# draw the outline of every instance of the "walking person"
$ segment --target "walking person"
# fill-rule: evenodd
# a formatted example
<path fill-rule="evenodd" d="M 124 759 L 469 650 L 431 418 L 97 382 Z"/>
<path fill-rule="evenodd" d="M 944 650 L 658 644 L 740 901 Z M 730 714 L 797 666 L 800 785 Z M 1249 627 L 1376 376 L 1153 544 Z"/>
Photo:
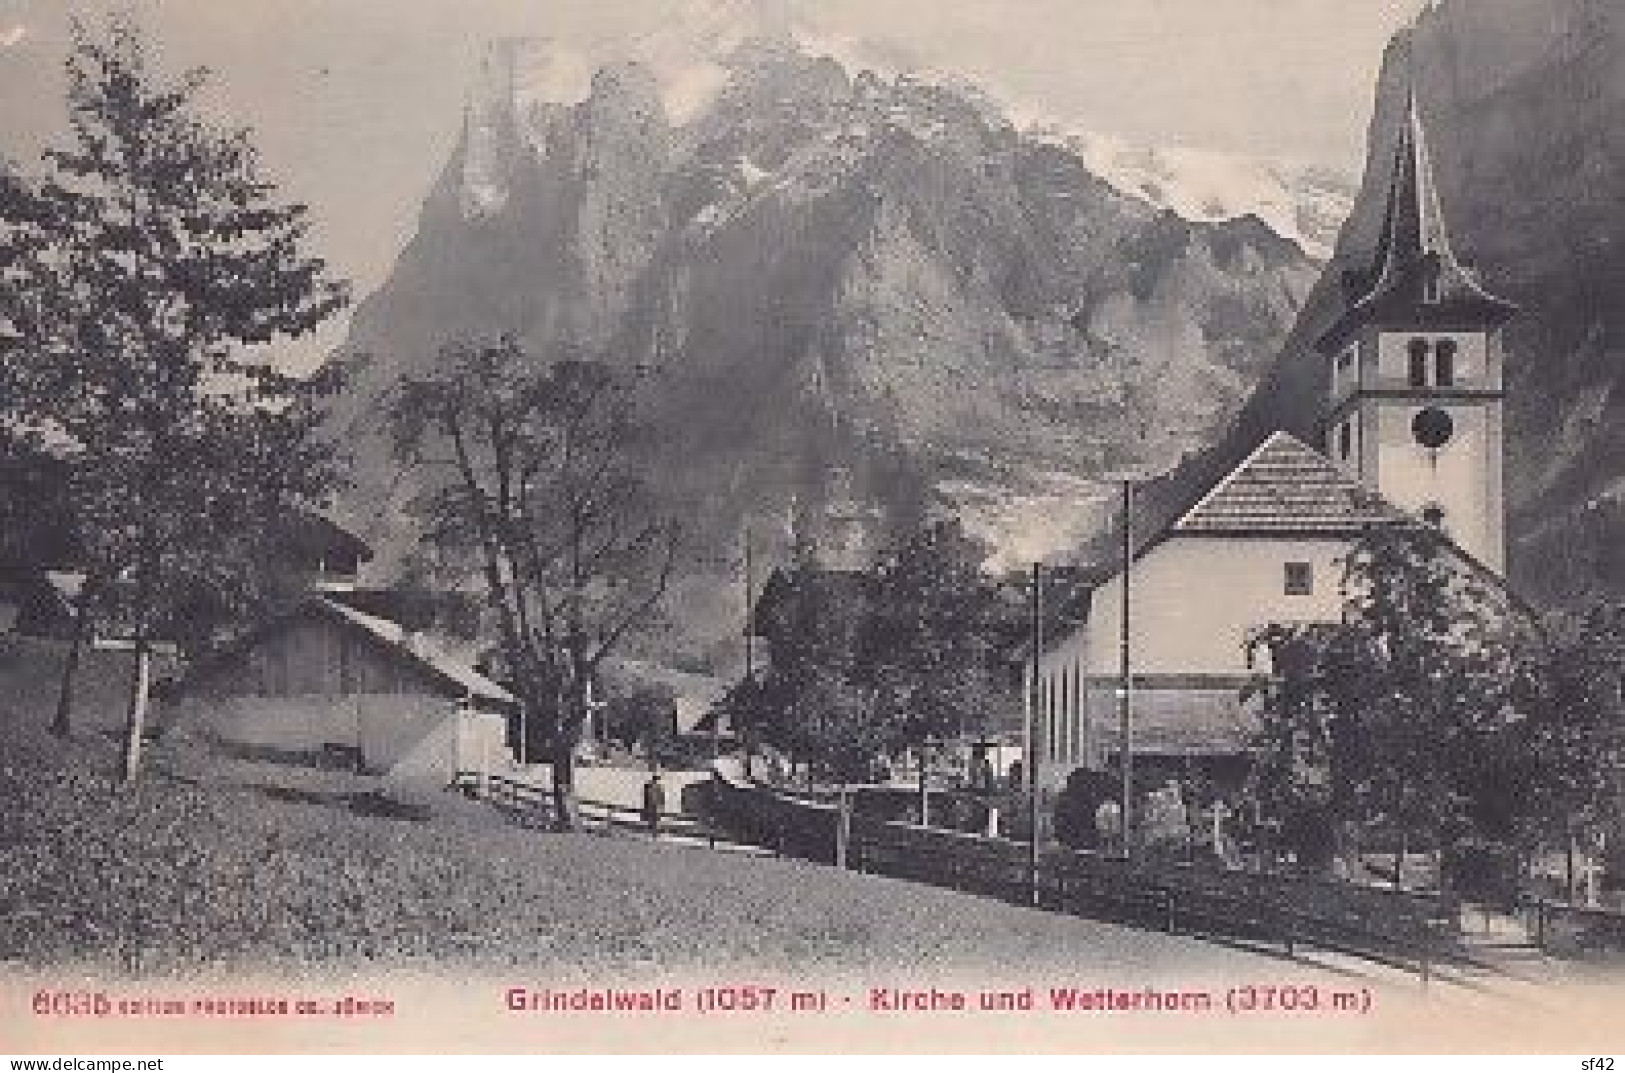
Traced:
<path fill-rule="evenodd" d="M 643 796 L 642 811 L 644 823 L 652 837 L 659 838 L 661 818 L 665 809 L 666 799 L 665 788 L 661 778 L 661 770 L 657 766 L 651 769 L 651 774 L 643 787 Z"/>

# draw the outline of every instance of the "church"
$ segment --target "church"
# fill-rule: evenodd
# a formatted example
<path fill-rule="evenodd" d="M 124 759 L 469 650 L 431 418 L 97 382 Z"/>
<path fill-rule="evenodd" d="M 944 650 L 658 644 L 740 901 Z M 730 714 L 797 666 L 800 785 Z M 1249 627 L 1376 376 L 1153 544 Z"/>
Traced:
<path fill-rule="evenodd" d="M 1282 430 L 1269 435 L 1233 470 L 1134 535 L 1115 574 L 1090 591 L 1080 626 L 1047 640 L 1027 680 L 1039 784 L 1055 789 L 1077 768 L 1105 769 L 1126 749 L 1149 786 L 1160 777 L 1198 772 L 1226 783 L 1240 776 L 1254 719 L 1241 697 L 1252 677 L 1245 640 L 1259 626 L 1339 620 L 1342 608 L 1340 561 L 1361 532 L 1374 524 L 1412 519 L 1440 529 L 1467 563 L 1500 576 L 1505 570 L 1503 479 L 1504 328 L 1518 310 L 1489 293 L 1453 253 L 1413 92 L 1399 134 L 1380 239 L 1369 269 L 1345 275 L 1345 309 L 1315 344 L 1326 373 L 1321 441 L 1312 445 Z M 1123 734 L 1124 682 L 1130 719 Z"/>

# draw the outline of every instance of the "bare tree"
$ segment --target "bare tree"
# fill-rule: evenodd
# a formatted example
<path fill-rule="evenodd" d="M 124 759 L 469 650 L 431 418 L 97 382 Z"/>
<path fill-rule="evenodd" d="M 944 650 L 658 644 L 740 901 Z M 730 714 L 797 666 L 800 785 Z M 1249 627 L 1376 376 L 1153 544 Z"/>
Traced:
<path fill-rule="evenodd" d="M 443 561 L 477 574 L 492 611 L 506 677 L 520 702 L 519 742 L 523 757 L 545 756 L 552 767 L 557 826 L 566 831 L 580 824 L 573 771 L 601 666 L 631 632 L 650 622 L 665 596 L 677 553 L 677 526 L 659 507 L 646 476 L 651 446 L 636 416 L 635 380 L 602 362 L 573 359 L 536 362 L 511 338 L 489 344 L 449 343 L 433 375 L 400 381 L 390 410 L 397 454 L 424 478 L 417 508 Z"/>

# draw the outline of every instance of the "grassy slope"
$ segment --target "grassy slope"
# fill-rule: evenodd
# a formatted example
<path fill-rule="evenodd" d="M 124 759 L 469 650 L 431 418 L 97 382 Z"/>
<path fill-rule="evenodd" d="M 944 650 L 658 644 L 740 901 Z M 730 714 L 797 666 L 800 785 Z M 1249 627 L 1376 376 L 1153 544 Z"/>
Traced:
<path fill-rule="evenodd" d="M 795 862 L 753 859 L 609 834 L 554 835 L 508 826 L 482 805 L 445 795 L 428 821 L 360 816 L 345 804 L 355 777 L 220 758 L 176 732 L 152 750 L 150 768 L 137 788 L 121 790 L 108 778 L 117 758 L 107 727 L 85 727 L 69 746 L 43 735 L 37 713 L 0 695 L 0 960 L 18 967 L 81 965 L 145 974 L 324 967 L 534 967 L 563 975 L 747 966 L 771 969 L 1030 973 L 1035 968 L 1154 973 L 1164 965 L 1186 977 L 1205 960 L 1234 968 L 1243 956 L 1189 942 L 1027 911 L 980 899 Z"/>

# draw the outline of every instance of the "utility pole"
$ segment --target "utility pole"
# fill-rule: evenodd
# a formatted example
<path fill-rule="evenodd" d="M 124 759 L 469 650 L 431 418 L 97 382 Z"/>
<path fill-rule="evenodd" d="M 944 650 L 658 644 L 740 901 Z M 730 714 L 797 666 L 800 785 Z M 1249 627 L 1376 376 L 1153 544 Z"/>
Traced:
<path fill-rule="evenodd" d="M 743 561 L 744 676 L 743 693 L 754 702 L 754 656 L 753 555 L 750 526 L 747 520 L 742 527 Z M 747 778 L 752 776 L 751 747 L 744 725 L 745 720 L 734 727 L 743 756 L 744 773 Z M 717 721 L 716 732 L 720 736 L 720 717 Z"/>
<path fill-rule="evenodd" d="M 929 817 L 929 752 L 931 743 L 929 738 L 922 743 L 918 753 L 919 759 L 919 800 L 920 826 L 925 827 L 930 826 Z"/>
<path fill-rule="evenodd" d="M 1126 478 L 1122 481 L 1122 539 L 1120 631 L 1120 730 L 1121 816 L 1120 821 L 1122 844 L 1125 857 L 1132 857 L 1131 810 L 1133 801 L 1132 720 L 1131 612 L 1131 570 L 1133 554 L 1132 519 L 1134 492 L 1132 479 Z"/>
<path fill-rule="evenodd" d="M 753 639 L 754 633 L 753 612 L 753 552 L 748 524 L 743 533 L 743 591 L 745 629 L 744 646 L 745 674 L 748 680 L 753 673 Z"/>
<path fill-rule="evenodd" d="M 1026 785 L 1030 836 L 1028 869 L 1030 902 L 1036 906 L 1038 899 L 1039 837 L 1038 774 L 1037 768 L 1038 738 L 1037 722 L 1039 701 L 1042 696 L 1040 672 L 1044 641 L 1043 616 L 1043 567 L 1035 562 L 1032 567 L 1031 623 L 1032 643 L 1028 697 L 1024 730 L 1023 769 Z"/>

